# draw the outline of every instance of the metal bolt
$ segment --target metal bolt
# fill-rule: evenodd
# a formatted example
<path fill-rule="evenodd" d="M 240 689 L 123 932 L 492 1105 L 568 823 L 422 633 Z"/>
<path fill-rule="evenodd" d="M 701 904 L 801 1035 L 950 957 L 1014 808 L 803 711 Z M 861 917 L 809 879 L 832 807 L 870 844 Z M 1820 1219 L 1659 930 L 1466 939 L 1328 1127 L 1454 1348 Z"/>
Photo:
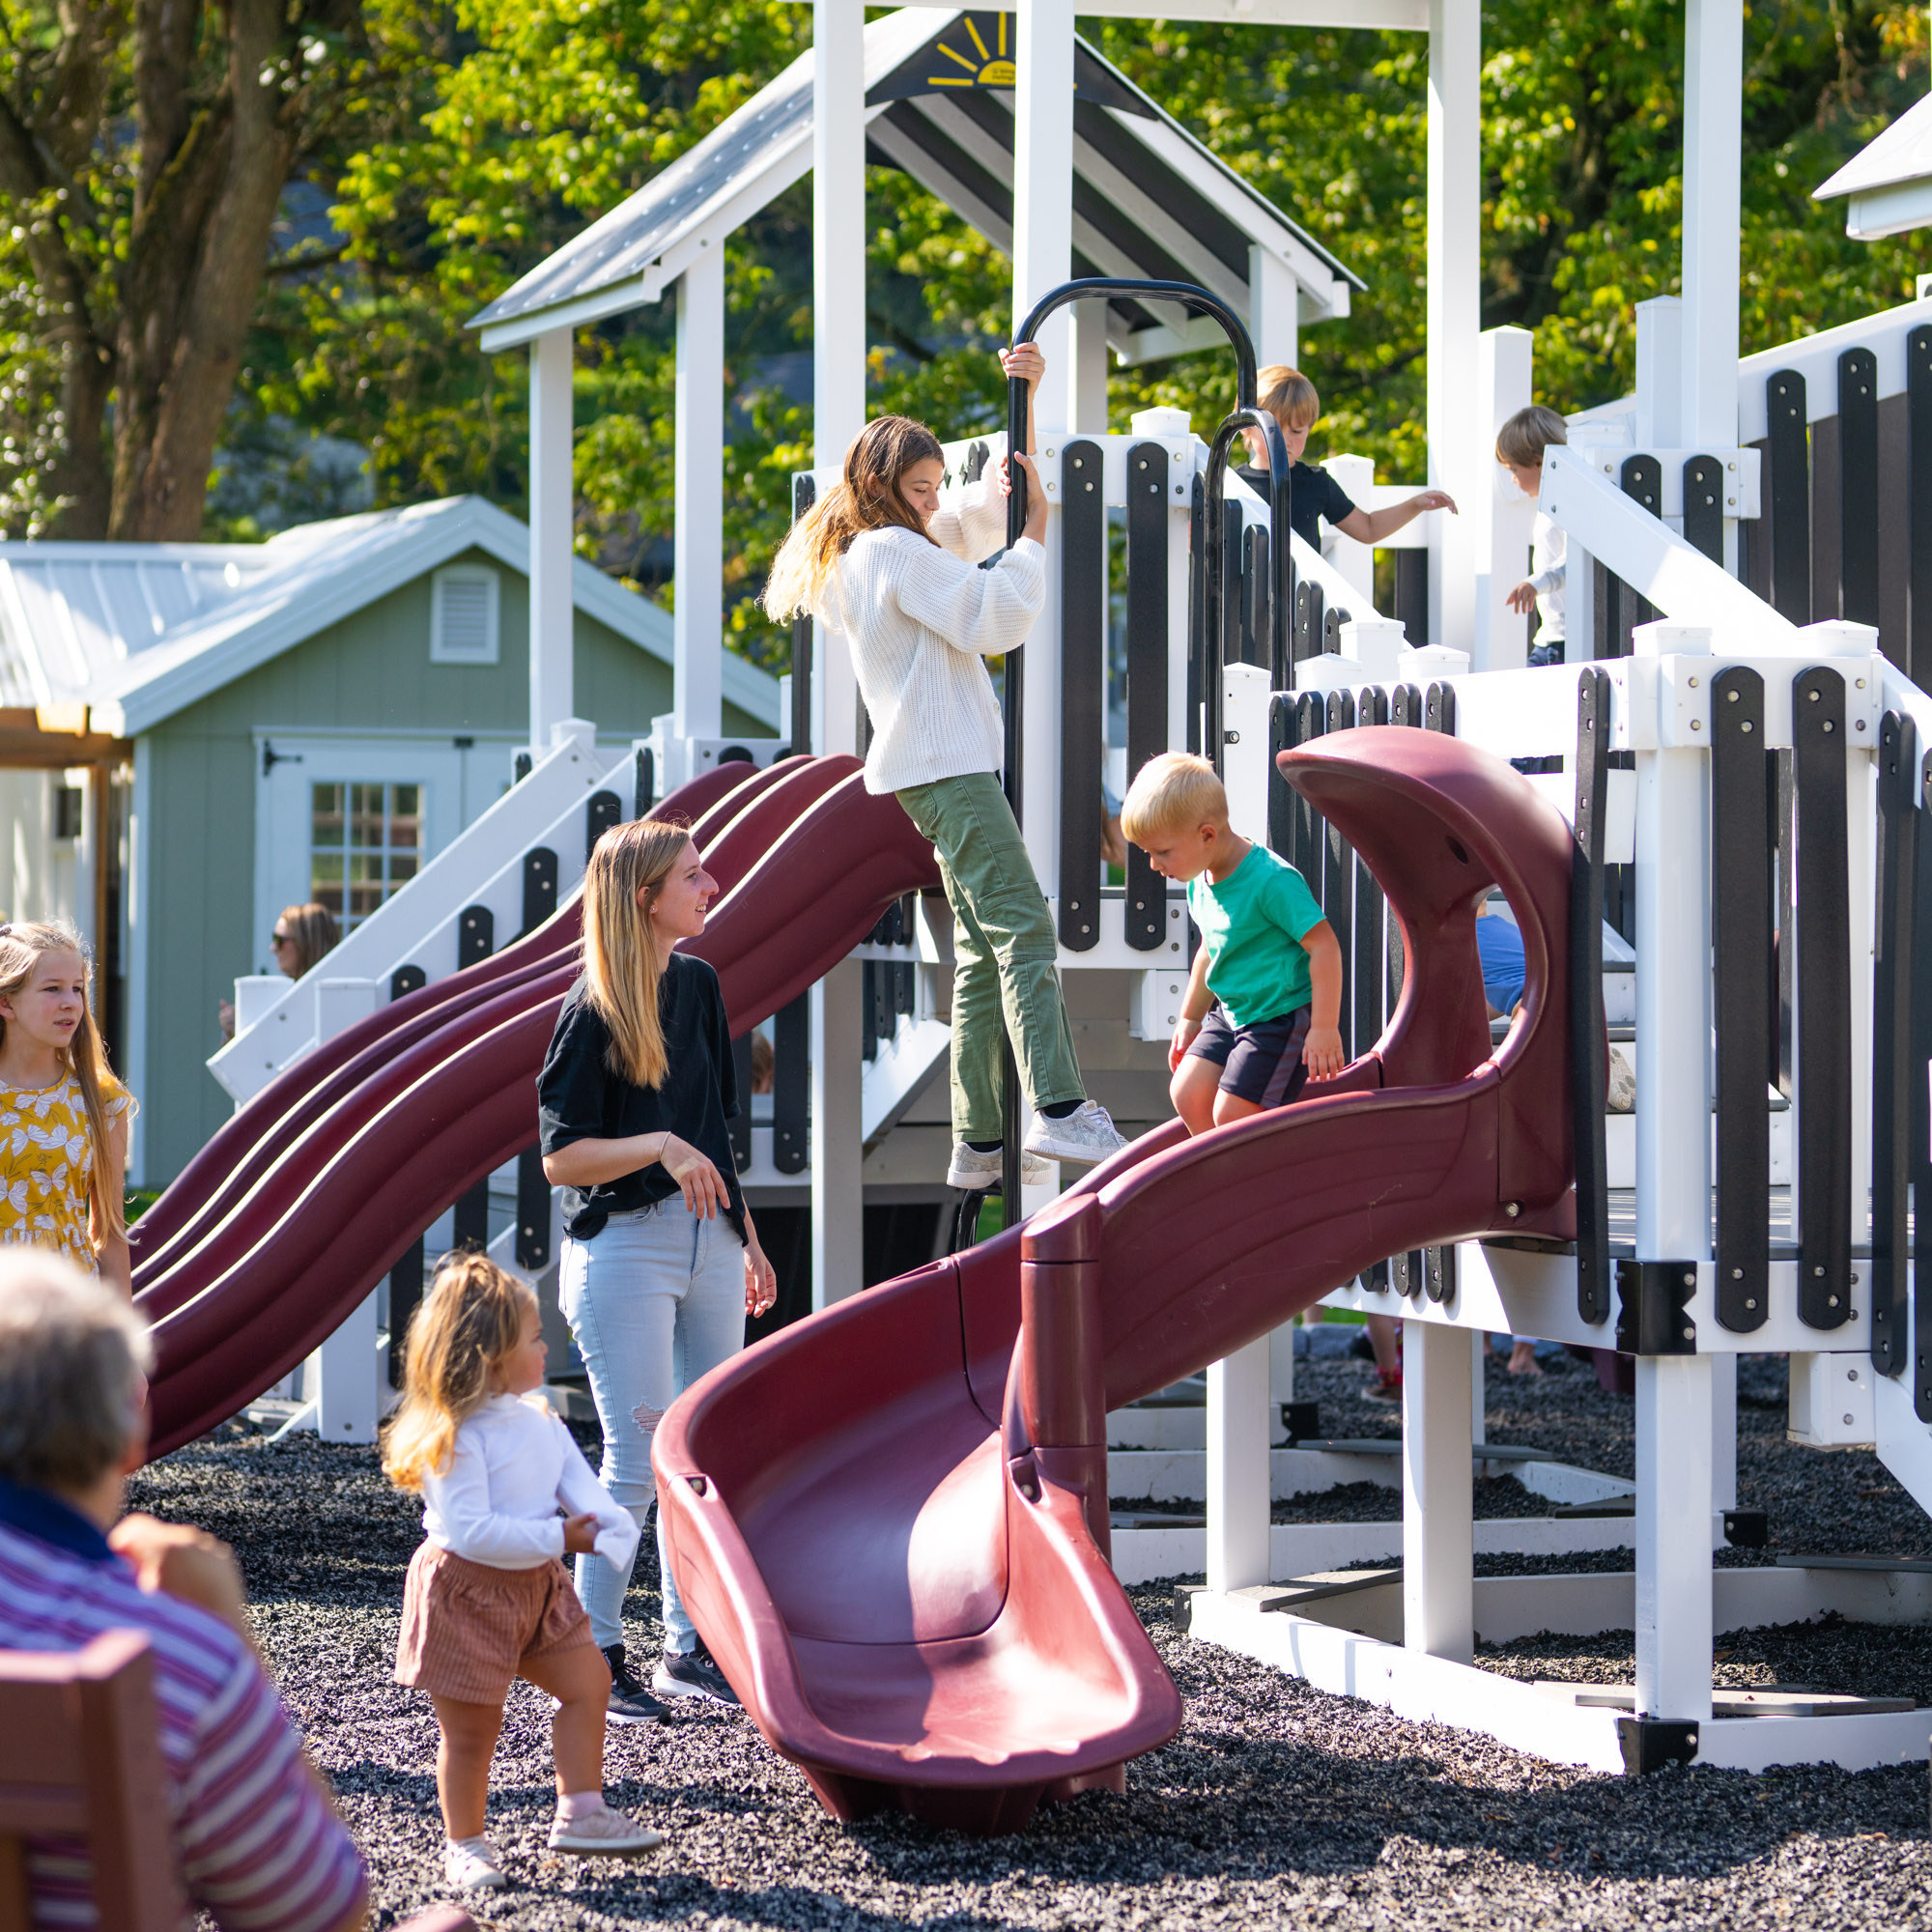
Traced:
<path fill-rule="evenodd" d="M 1842 1417 L 1844 1425 L 1848 1426 L 1852 1426 L 1854 1422 L 1854 1418 L 1852 1414 L 1848 1412 Z"/>
<path fill-rule="evenodd" d="M 1742 1279 L 1745 1271 L 1740 1267 L 1733 1267 L 1732 1272 L 1733 1279 Z"/>
<path fill-rule="evenodd" d="M 1747 734 L 1752 732 L 1754 728 L 1752 722 L 1748 720 L 1744 720 L 1741 724 L 1741 728 L 1743 732 Z"/>
<path fill-rule="evenodd" d="M 1694 1340 L 1694 1328 L 1691 1324 L 1686 1323 L 1682 1330 L 1683 1340 Z"/>
<path fill-rule="evenodd" d="M 1696 689 L 1700 680 L 1694 675 L 1689 678 L 1690 688 Z"/>
<path fill-rule="evenodd" d="M 1688 1287 L 1695 1287 L 1695 1271 L 1686 1271 L 1682 1277 L 1683 1284 Z"/>
<path fill-rule="evenodd" d="M 1865 688 L 1865 680 L 1862 678 L 1855 680 L 1856 688 L 1861 690 Z"/>
<path fill-rule="evenodd" d="M 1866 729 L 1866 723 L 1862 718 L 1855 722 L 1855 730 L 1861 732 Z"/>
<path fill-rule="evenodd" d="M 1815 703 L 1820 701 L 1821 693 L 1817 689 L 1813 688 L 1806 693 L 1808 701 Z"/>
<path fill-rule="evenodd" d="M 1736 703 L 1740 701 L 1740 694 L 1735 688 L 1726 692 L 1726 701 Z"/>
<path fill-rule="evenodd" d="M 1823 1265 L 1818 1265 L 1814 1267 L 1814 1277 L 1822 1277 L 1826 1271 Z"/>
<path fill-rule="evenodd" d="M 1053 458 L 1056 452 L 1050 445 L 1045 451 L 1045 455 L 1049 458 Z"/>
<path fill-rule="evenodd" d="M 1834 1308 L 1839 1305 L 1839 1297 L 1834 1294 L 1828 1297 L 1828 1305 Z"/>
<path fill-rule="evenodd" d="M 1229 745 L 1235 745 L 1240 743 L 1239 731 L 1231 729 L 1224 733 L 1224 742 Z"/>
<path fill-rule="evenodd" d="M 1858 1372 L 1855 1368 L 1847 1371 L 1847 1379 L 1855 1383 L 1858 1379 Z"/>
<path fill-rule="evenodd" d="M 1517 1218 L 1520 1212 L 1520 1207 L 1519 1203 L 1512 1202 L 1505 1205 L 1505 1215 L 1510 1218 Z"/>
<path fill-rule="evenodd" d="M 1754 1311 L 1757 1305 L 1756 1298 L 1747 1298 L 1746 1305 L 1747 1309 Z"/>
<path fill-rule="evenodd" d="M 1692 731 L 1697 731 L 1701 729 L 1701 721 L 1693 718 L 1690 722 L 1690 727 Z"/>

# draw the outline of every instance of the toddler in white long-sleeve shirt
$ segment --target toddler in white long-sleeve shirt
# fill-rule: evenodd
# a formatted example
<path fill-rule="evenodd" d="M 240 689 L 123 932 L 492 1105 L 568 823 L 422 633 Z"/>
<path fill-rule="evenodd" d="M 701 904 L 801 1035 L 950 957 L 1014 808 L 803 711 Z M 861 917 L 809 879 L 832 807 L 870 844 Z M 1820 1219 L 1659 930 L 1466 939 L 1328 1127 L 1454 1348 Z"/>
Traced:
<path fill-rule="evenodd" d="M 446 1830 L 445 1877 L 458 1889 L 499 1889 L 508 1882 L 484 1830 L 489 1770 L 511 1680 L 520 1675 L 558 1699 L 552 1731 L 559 1806 L 549 1838 L 551 1849 L 587 1855 L 636 1856 L 663 1841 L 603 1802 L 602 1753 L 610 1674 L 561 1559 L 568 1552 L 596 1551 L 620 1569 L 629 1566 L 639 1534 L 630 1514 L 616 1505 L 540 1395 L 546 1358 L 538 1304 L 529 1288 L 477 1253 L 446 1258 L 409 1328 L 404 1400 L 384 1437 L 384 1467 L 398 1486 L 423 1493 L 425 1541 L 410 1564 L 396 1668 L 398 1682 L 430 1691 L 439 1723 L 438 1791 Z"/>

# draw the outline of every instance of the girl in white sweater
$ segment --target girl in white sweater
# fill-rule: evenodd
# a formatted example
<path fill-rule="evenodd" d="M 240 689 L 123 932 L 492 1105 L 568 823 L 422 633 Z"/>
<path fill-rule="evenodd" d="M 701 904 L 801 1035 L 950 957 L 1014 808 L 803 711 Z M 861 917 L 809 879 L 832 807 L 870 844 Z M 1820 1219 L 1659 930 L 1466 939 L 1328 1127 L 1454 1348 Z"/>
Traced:
<path fill-rule="evenodd" d="M 764 608 L 781 622 L 803 611 L 845 637 L 874 734 L 865 768 L 868 790 L 895 793 L 923 835 L 933 840 L 956 925 L 952 1053 L 952 1151 L 948 1185 L 977 1191 L 999 1183 L 1003 1129 L 1001 1030 L 1011 1038 L 1034 1119 L 1025 1138 L 1027 1179 L 1045 1179 L 1044 1161 L 1100 1161 L 1125 1145 L 1103 1108 L 1086 1097 L 1062 998 L 1051 918 L 999 780 L 1005 746 L 1001 711 L 984 661 L 1023 645 L 1043 603 L 1046 501 L 1029 454 L 1015 458 L 1031 479 L 1025 532 L 1005 554 L 1007 464 L 941 506 L 947 469 L 938 440 L 922 424 L 895 415 L 872 421 L 846 451 L 842 480 L 795 526 L 774 563 Z M 1001 353 L 1006 371 L 1037 386 L 1044 363 L 1035 344 Z"/>
<path fill-rule="evenodd" d="M 611 1678 L 561 1560 L 566 1551 L 595 1551 L 627 1572 L 639 1536 L 630 1513 L 614 1504 L 542 1395 L 546 1351 L 535 1295 L 481 1254 L 465 1252 L 446 1259 L 409 1326 L 404 1399 L 384 1437 L 384 1467 L 397 1486 L 423 1493 L 425 1541 L 409 1566 L 396 1679 L 430 1692 L 440 1731 L 436 1778 L 446 1833 L 445 1876 L 457 1889 L 500 1889 L 508 1882 L 484 1829 L 488 1777 L 510 1681 L 520 1675 L 558 1700 L 552 1730 L 558 1800 L 549 1846 L 580 1855 L 634 1856 L 661 1844 L 663 1836 L 608 1808 L 602 1796 L 605 1711 Z"/>

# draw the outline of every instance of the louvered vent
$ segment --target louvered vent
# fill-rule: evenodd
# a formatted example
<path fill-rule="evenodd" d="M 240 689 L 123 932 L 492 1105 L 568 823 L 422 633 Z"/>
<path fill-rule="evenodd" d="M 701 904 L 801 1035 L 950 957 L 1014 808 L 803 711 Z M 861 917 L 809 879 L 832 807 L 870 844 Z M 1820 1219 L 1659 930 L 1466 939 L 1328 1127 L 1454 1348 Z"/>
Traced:
<path fill-rule="evenodd" d="M 453 566 L 438 572 L 433 581 L 432 662 L 449 664 L 495 664 L 498 658 L 498 577 L 495 571 L 483 566 Z"/>

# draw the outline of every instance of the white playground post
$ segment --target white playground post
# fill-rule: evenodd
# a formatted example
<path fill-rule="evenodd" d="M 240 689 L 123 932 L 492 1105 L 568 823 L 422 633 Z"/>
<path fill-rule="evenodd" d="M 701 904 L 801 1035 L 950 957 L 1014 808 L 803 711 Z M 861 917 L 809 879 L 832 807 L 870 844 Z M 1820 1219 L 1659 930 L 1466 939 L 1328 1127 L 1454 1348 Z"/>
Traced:
<path fill-rule="evenodd" d="M 1403 1410 L 1403 1638 L 1406 1650 L 1465 1664 L 1472 1661 L 1473 1645 L 1472 1346 L 1468 1333 L 1451 1325 L 1411 1321 L 1405 1330 Z"/>
<path fill-rule="evenodd" d="M 814 0 L 813 169 L 814 328 L 813 335 L 815 463 L 821 469 L 838 466 L 866 419 L 865 96 L 864 12 L 859 0 Z M 813 1306 L 819 1309 L 863 1286 L 863 1141 L 862 966 L 848 957 L 812 987 L 810 997 L 811 1237 Z M 814 752 L 852 754 L 859 751 L 856 685 L 843 637 L 816 626 L 813 649 Z"/>
<path fill-rule="evenodd" d="M 716 737 L 722 734 L 724 374 L 725 314 L 724 249 L 722 241 L 706 243 L 677 280 L 674 470 L 676 514 L 674 519 L 673 730 L 676 738 Z"/>
<path fill-rule="evenodd" d="M 1428 641 L 1469 651 L 1475 628 L 1473 534 L 1468 512 L 1477 487 L 1480 428 L 1476 415 L 1475 375 L 1480 319 L 1481 107 L 1480 102 L 1481 17 L 1479 0 L 1430 0 L 1427 151 L 1427 291 L 1426 295 L 1428 483 L 1448 489 L 1465 514 L 1438 519 L 1438 542 L 1431 549 Z"/>
<path fill-rule="evenodd" d="M 529 343 L 529 497 L 530 508 L 528 597 L 529 744 L 533 761 L 541 759 L 550 749 L 553 725 L 574 715 L 574 663 L 572 408 L 573 329 L 566 325 L 536 336 Z"/>

